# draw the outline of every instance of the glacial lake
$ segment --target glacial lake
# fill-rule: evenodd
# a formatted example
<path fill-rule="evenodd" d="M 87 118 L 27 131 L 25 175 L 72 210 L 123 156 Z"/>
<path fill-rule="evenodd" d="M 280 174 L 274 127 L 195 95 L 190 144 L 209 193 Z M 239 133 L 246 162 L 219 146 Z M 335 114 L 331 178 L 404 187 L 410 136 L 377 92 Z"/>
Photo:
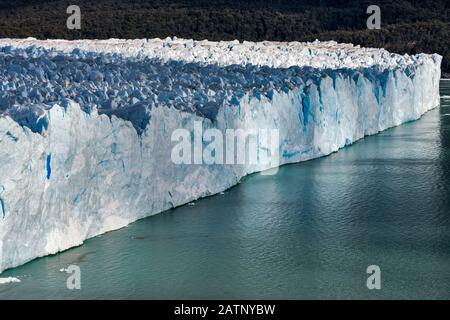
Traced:
<path fill-rule="evenodd" d="M 38 259 L 19 267 L 3 272 L 0 277 L 18 277 L 22 282 L 0 285 L 0 299 L 292 299 L 450 299 L 450 81 L 442 81 L 441 89 L 441 107 L 428 112 L 421 119 L 366 138 L 327 157 L 282 167 L 275 176 L 252 175 L 222 195 L 218 195 L 138 221 L 125 228 L 88 240 L 81 246 L 56 255 Z M 81 290 L 68 290 L 65 284 L 69 275 L 59 270 L 75 263 L 81 268 Z M 368 275 L 365 271 L 370 264 L 381 268 L 381 290 L 369 290 L 366 285 Z"/>

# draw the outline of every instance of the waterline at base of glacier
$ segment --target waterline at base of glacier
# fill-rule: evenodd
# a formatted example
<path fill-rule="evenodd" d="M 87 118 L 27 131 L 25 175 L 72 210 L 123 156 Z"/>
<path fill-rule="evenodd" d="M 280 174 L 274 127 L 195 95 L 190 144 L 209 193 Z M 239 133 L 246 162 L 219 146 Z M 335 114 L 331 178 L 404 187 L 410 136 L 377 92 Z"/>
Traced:
<path fill-rule="evenodd" d="M 19 284 L 6 285 L 0 288 L 0 299 L 240 299 L 372 299 L 376 296 L 385 299 L 446 299 L 449 295 L 449 284 L 446 280 L 449 253 L 446 247 L 450 222 L 448 197 L 450 172 L 448 166 L 450 134 L 450 118 L 442 116 L 449 104 L 444 100 L 442 106 L 428 112 L 420 119 L 366 138 L 329 156 L 297 164 L 282 166 L 277 175 L 270 177 L 254 174 L 244 178 L 241 183 L 220 195 L 210 197 L 135 222 L 122 229 L 86 240 L 83 245 L 52 256 L 41 258 L 3 273 L 3 277 L 15 276 L 23 281 Z M 383 273 L 384 289 L 377 292 L 366 289 L 365 266 L 379 264 Z M 74 263 L 81 267 L 82 291 L 68 291 L 65 285 L 68 275 L 57 271 Z"/>

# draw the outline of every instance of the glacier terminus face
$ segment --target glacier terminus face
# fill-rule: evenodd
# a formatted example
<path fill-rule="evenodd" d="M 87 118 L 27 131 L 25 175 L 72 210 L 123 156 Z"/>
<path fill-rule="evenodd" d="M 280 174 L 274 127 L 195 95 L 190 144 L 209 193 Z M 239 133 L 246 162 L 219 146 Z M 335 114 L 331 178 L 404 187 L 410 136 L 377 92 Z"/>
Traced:
<path fill-rule="evenodd" d="M 427 111 L 439 105 L 440 56 L 421 54 L 413 56 L 392 54 L 383 49 L 374 49 L 333 42 L 218 42 L 177 39 L 109 40 L 39 40 L 30 39 L 0 39 L 0 271 L 20 265 L 35 258 L 55 253 L 82 244 L 85 239 L 122 227 L 138 219 L 221 192 L 237 184 L 244 176 L 276 167 L 283 164 L 303 161 L 327 155 L 364 137 L 421 117 Z M 196 138 L 195 131 L 220 133 L 225 140 L 228 130 L 277 130 L 277 149 L 271 149 L 269 142 L 257 141 L 257 149 L 276 153 L 276 161 L 195 163 L 195 150 L 189 163 L 173 160 L 173 151 L 177 144 L 173 137 L 180 130 L 199 143 L 203 153 L 208 144 L 204 134 Z"/>

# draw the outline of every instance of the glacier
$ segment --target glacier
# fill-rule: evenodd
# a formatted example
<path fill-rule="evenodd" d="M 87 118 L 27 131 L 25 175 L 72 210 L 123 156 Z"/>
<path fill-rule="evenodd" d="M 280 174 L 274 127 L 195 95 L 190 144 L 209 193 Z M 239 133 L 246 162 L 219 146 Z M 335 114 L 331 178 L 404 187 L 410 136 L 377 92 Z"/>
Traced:
<path fill-rule="evenodd" d="M 421 117 L 427 111 L 438 106 L 441 57 L 437 54 L 399 55 L 383 50 L 333 42 L 279 42 L 199 41 L 173 38 L 126 40 L 40 40 L 29 39 L 0 39 L 0 271 L 20 265 L 38 257 L 56 253 L 81 244 L 88 238 L 123 227 L 134 221 L 223 191 L 235 185 L 246 175 L 272 168 L 270 164 L 204 165 L 179 165 L 171 161 L 172 133 L 179 128 L 193 130 L 195 122 L 201 121 L 204 129 L 213 128 L 223 131 L 230 128 L 252 129 L 275 128 L 279 131 L 279 164 L 295 163 L 327 155 L 364 137 Z"/>

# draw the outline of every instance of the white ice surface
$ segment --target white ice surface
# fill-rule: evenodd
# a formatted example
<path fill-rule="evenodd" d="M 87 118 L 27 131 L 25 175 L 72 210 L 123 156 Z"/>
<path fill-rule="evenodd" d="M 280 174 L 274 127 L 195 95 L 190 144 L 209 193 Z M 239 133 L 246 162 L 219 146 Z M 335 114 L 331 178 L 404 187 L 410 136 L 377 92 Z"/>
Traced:
<path fill-rule="evenodd" d="M 305 43 L 299 42 L 278 42 L 266 41 L 260 42 L 240 41 L 222 41 L 218 42 L 205 40 L 201 41 L 175 38 L 161 39 L 147 39 L 125 40 L 120 39 L 98 40 L 37 40 L 33 38 L 23 39 L 0 39 L 0 46 L 12 46 L 20 48 L 27 48 L 35 46 L 63 51 L 68 53 L 80 49 L 84 51 L 99 53 L 113 53 L 122 55 L 126 57 L 148 57 L 157 58 L 166 61 L 173 60 L 178 61 L 217 64 L 223 66 L 236 64 L 241 65 L 251 64 L 256 65 L 263 65 L 276 68 L 287 68 L 293 66 L 310 66 L 316 68 L 329 68 L 333 69 L 340 68 L 366 68 L 374 66 L 381 69 L 392 69 L 414 65 L 426 55 L 421 54 L 413 56 L 393 54 L 384 49 L 374 48 L 362 48 L 352 44 L 338 43 L 334 41 L 321 42 L 317 41 Z"/>

